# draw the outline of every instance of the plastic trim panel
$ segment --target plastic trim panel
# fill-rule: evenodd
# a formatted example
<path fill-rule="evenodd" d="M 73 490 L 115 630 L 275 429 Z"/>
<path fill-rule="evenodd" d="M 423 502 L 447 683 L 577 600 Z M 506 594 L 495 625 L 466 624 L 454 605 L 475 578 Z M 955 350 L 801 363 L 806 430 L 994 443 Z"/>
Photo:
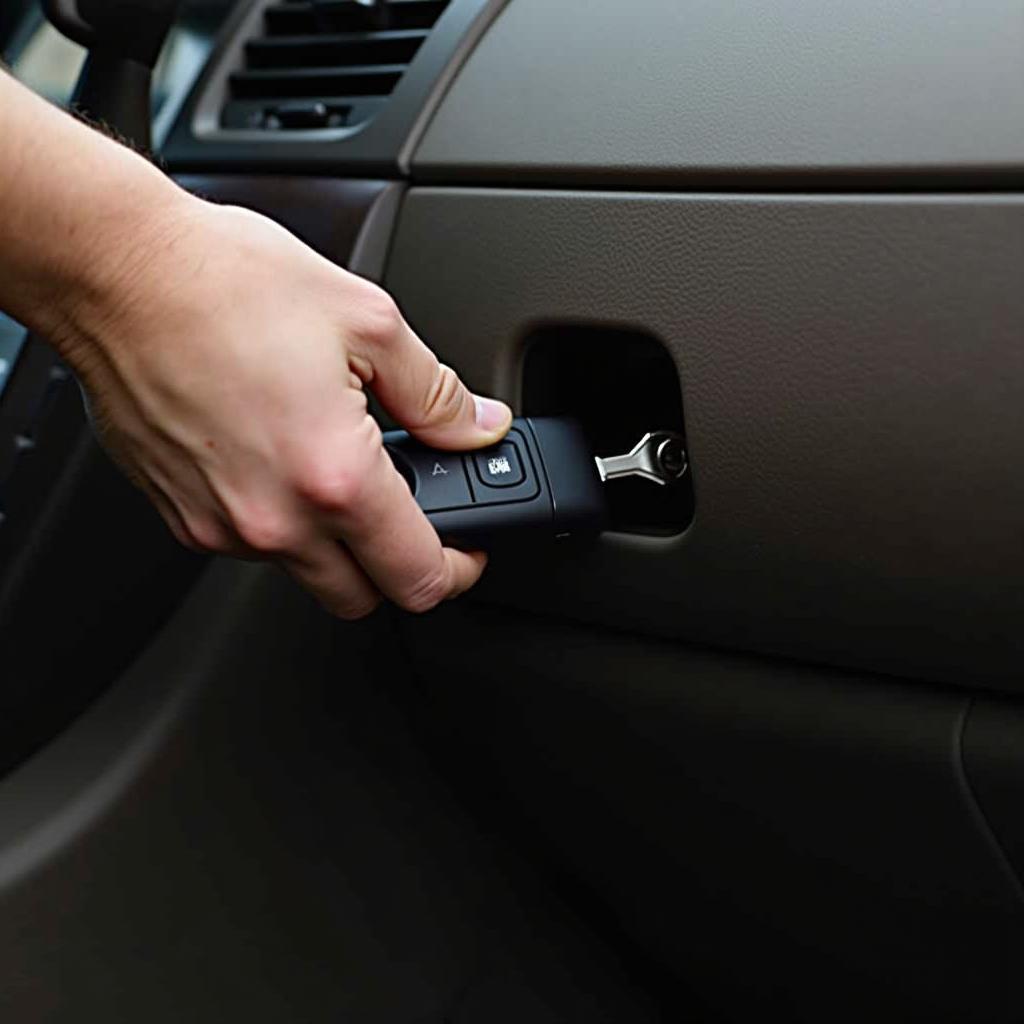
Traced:
<path fill-rule="evenodd" d="M 660 195 L 413 188 L 404 202 L 386 280 L 414 327 L 477 388 L 518 400 L 524 340 L 538 324 L 613 324 L 646 331 L 667 344 L 681 380 L 698 513 L 691 528 L 676 540 L 609 535 L 589 550 L 538 552 L 536 558 L 494 559 L 479 593 L 488 600 L 656 634 L 914 676 L 1018 689 L 1024 660 L 1023 464 L 1024 330 L 1024 199 L 1016 195 L 915 197 Z"/>

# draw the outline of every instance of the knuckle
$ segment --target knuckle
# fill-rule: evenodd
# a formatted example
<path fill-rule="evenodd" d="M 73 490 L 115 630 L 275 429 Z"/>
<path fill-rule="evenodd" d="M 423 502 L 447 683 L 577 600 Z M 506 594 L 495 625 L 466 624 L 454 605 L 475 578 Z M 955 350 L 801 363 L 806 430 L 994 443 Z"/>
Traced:
<path fill-rule="evenodd" d="M 300 497 L 320 511 L 329 514 L 344 515 L 359 507 L 364 499 L 369 473 L 357 464 L 350 464 L 345 466 L 326 468 L 312 468 L 299 476 L 296 487 Z"/>
<path fill-rule="evenodd" d="M 425 422 L 435 426 L 456 421 L 465 411 L 466 392 L 458 375 L 448 366 L 439 363 L 423 403 L 423 414 Z"/>
<path fill-rule="evenodd" d="M 428 611 L 434 608 L 448 597 L 451 589 L 444 567 L 433 570 L 424 576 L 405 594 L 397 602 L 400 607 L 409 612 L 420 614 Z"/>
<path fill-rule="evenodd" d="M 185 523 L 185 528 L 194 546 L 193 550 L 211 553 L 225 553 L 229 551 L 230 545 L 227 532 L 222 525 L 212 518 L 198 517 Z"/>
<path fill-rule="evenodd" d="M 355 298 L 357 330 L 361 338 L 368 342 L 378 345 L 385 345 L 398 336 L 404 321 L 397 304 L 384 290 L 368 282 L 362 282 Z"/>
<path fill-rule="evenodd" d="M 380 429 L 371 417 L 365 416 L 362 427 L 348 435 L 345 456 L 339 460 L 336 452 L 318 453 L 306 459 L 294 478 L 294 487 L 300 498 L 321 512 L 331 515 L 345 515 L 361 508 L 365 502 L 379 460 L 384 457 Z"/>
<path fill-rule="evenodd" d="M 233 524 L 238 537 L 246 547 L 259 553 L 269 555 L 284 553 L 292 549 L 296 540 L 296 531 L 287 517 L 275 512 L 257 512 L 249 511 L 234 517 Z"/>

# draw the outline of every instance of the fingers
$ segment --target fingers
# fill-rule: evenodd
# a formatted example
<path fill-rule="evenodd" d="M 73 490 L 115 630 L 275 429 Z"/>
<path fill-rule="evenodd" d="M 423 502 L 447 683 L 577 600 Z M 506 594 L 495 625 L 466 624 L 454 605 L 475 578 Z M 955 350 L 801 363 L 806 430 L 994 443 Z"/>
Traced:
<path fill-rule="evenodd" d="M 329 613 L 341 619 L 354 620 L 362 618 L 374 611 L 382 596 L 351 555 L 338 543 L 328 536 L 314 536 L 294 553 L 281 553 L 274 556 L 284 569 L 302 586 L 310 592 Z M 253 548 L 213 514 L 205 518 L 220 525 L 220 530 L 197 530 L 189 526 L 174 504 L 155 484 L 146 481 L 142 486 L 180 544 L 192 551 L 225 554 L 238 558 L 264 559 L 270 554 Z M 196 532 L 203 536 L 205 543 L 197 540 Z"/>
<path fill-rule="evenodd" d="M 383 291 L 370 291 L 365 313 L 367 326 L 354 334 L 350 357 L 357 373 L 372 389 L 380 403 L 395 420 L 428 445 L 453 450 L 477 448 L 495 443 L 505 435 L 511 423 L 512 412 L 503 402 L 471 394 L 452 369 L 439 363 L 434 355 L 405 322 L 394 303 Z"/>
<path fill-rule="evenodd" d="M 384 595 L 406 610 L 420 613 L 470 588 L 481 575 L 487 558 L 479 553 L 467 553 L 445 548 L 378 440 L 375 447 L 364 452 L 357 469 L 350 469 L 347 483 L 331 485 L 331 481 L 305 494 L 321 512 L 326 527 L 341 538 L 368 577 Z"/>
<path fill-rule="evenodd" d="M 364 427 L 356 430 L 350 423 L 343 431 L 344 447 L 324 453 L 315 478 L 307 475 L 292 496 L 271 486 L 254 497 L 253 482 L 237 490 L 208 479 L 202 493 L 177 493 L 173 501 L 151 479 L 145 487 L 180 541 L 196 551 L 276 561 L 332 614 L 344 619 L 358 619 L 374 611 L 383 594 L 408 611 L 423 612 L 473 586 L 483 570 L 486 556 L 445 549 L 381 445 L 380 432 L 365 412 Z"/>
<path fill-rule="evenodd" d="M 325 537 L 318 537 L 294 555 L 282 556 L 279 560 L 281 564 L 297 582 L 311 592 L 326 610 L 339 618 L 352 620 L 364 617 L 377 608 L 381 595 L 351 555 L 337 543 Z"/>

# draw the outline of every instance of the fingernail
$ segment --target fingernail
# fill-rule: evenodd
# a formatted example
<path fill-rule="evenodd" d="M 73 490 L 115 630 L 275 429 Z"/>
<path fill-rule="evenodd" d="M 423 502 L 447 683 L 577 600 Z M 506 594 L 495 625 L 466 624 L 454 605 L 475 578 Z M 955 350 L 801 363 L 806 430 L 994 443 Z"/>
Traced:
<path fill-rule="evenodd" d="M 487 432 L 494 432 L 506 427 L 511 418 L 511 410 L 504 403 L 494 399 L 474 395 L 475 409 L 475 424 L 481 429 Z"/>

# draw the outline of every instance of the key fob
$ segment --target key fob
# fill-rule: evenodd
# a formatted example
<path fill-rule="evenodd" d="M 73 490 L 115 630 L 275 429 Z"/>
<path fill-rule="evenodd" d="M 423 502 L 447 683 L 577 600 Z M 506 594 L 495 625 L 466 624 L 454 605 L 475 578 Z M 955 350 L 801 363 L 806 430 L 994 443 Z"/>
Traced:
<path fill-rule="evenodd" d="M 426 447 L 402 430 L 384 433 L 384 444 L 395 465 L 407 481 L 417 502 L 445 542 L 462 547 L 485 546 L 530 535 L 546 535 L 552 538 L 600 531 L 606 526 L 607 512 L 601 475 L 579 423 L 569 418 L 527 417 L 515 419 L 505 439 L 491 447 L 470 452 L 448 452 Z"/>

